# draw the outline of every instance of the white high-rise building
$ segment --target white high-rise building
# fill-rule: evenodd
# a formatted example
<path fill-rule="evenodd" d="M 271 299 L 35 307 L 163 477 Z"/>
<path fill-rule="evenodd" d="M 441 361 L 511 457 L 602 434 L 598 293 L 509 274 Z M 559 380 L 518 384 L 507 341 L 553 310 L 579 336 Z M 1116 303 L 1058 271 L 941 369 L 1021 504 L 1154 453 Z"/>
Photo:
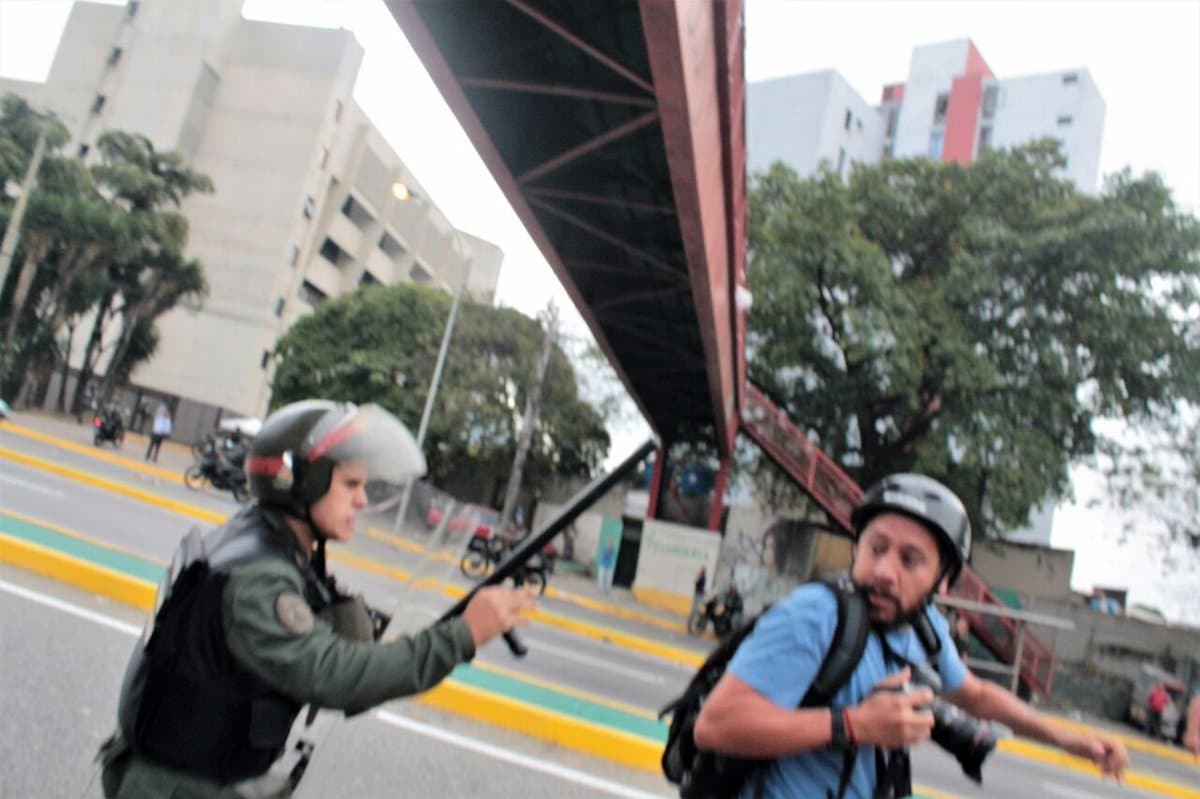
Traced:
<path fill-rule="evenodd" d="M 0 93 L 15 92 L 39 108 L 56 112 L 72 132 L 71 152 L 93 162 L 97 137 L 111 129 L 144 134 L 158 150 L 181 150 L 190 166 L 213 179 L 215 193 L 189 196 L 181 209 L 191 224 L 187 255 L 202 262 L 211 291 L 202 306 L 177 308 L 158 320 L 161 339 L 156 356 L 135 370 L 132 381 L 141 388 L 181 398 L 183 415 L 211 420 L 220 411 L 259 416 L 267 407 L 272 364 L 268 353 L 288 327 L 319 302 L 369 283 L 421 282 L 453 290 L 470 262 L 468 293 L 478 301 L 493 302 L 503 253 L 493 244 L 457 231 L 427 199 L 416 179 L 351 97 L 363 52 L 350 32 L 243 20 L 241 0 L 130 0 L 124 7 L 77 2 L 73 7 L 46 83 L 0 80 Z M 399 200 L 393 189 L 399 183 L 411 189 L 417 199 Z"/>
<path fill-rule="evenodd" d="M 875 163 L 885 159 L 923 156 L 947 162 L 969 163 L 988 148 L 1007 148 L 1043 137 L 1060 139 L 1067 161 L 1064 176 L 1085 192 L 1096 192 L 1105 104 L 1086 68 L 1008 79 L 996 78 L 972 42 L 966 39 L 915 48 L 906 82 L 885 86 L 879 106 L 869 106 L 837 72 L 825 71 L 752 83 L 747 86 L 748 165 L 751 171 L 763 170 L 776 161 L 784 161 L 803 175 L 812 173 L 823 160 L 844 175 L 852 163 Z"/>

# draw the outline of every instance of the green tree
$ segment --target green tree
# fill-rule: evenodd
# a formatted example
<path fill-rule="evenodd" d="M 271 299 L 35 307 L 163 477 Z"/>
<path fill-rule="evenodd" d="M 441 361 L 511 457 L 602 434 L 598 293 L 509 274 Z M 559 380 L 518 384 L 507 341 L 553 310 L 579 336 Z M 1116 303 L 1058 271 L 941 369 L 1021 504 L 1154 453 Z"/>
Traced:
<path fill-rule="evenodd" d="M 1178 210 L 1158 176 L 1112 175 L 1099 196 L 1084 195 L 1059 177 L 1065 162 L 1055 142 L 1043 141 L 1014 150 L 987 152 L 972 166 L 903 159 L 854 170 L 847 183 L 827 170 L 805 181 L 781 164 L 752 179 L 749 274 L 755 303 L 749 319 L 749 373 L 862 484 L 893 471 L 914 469 L 943 480 L 963 496 L 978 531 L 992 536 L 1024 524 L 1033 505 L 1068 491 L 1068 466 L 1096 454 L 1099 441 L 1092 424 L 1103 417 L 1147 425 L 1171 419 L 1177 401 L 1195 402 L 1200 394 L 1195 316 L 1200 265 L 1200 223 Z"/>
<path fill-rule="evenodd" d="M 369 288 L 322 304 L 315 312 L 296 323 L 280 341 L 275 351 L 279 361 L 273 381 L 273 407 L 308 397 L 379 403 L 416 431 L 452 298 L 434 289 L 410 284 Z M 504 478 L 512 462 L 525 391 L 541 347 L 542 335 L 537 322 L 515 311 L 466 303 L 462 304 L 425 442 L 431 478 L 438 482 L 464 469 Z M 572 367 L 563 352 L 553 351 L 543 387 L 541 414 L 525 471 L 526 484 L 535 486 L 550 475 L 571 476 L 591 474 L 606 454 L 609 442 L 600 414 L 579 399 Z"/>

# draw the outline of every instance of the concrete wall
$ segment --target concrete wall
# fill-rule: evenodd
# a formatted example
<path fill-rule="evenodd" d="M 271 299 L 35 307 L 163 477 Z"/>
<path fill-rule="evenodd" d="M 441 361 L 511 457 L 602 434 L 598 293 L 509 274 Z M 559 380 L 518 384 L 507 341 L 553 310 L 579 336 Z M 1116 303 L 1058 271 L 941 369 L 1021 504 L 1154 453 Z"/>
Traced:
<path fill-rule="evenodd" d="M 1068 550 L 1060 550 L 993 541 L 981 541 L 974 546 L 971 558 L 971 567 L 988 585 L 999 586 L 1022 595 L 1034 595 L 1066 602 L 1072 595 L 1070 582 L 1075 552 Z"/>
<path fill-rule="evenodd" d="M 694 581 L 702 566 L 710 577 L 716 574 L 721 537 L 712 531 L 651 519 L 643 522 L 636 578 L 633 585 L 634 595 L 643 602 L 685 613 L 690 609 L 694 590 Z M 710 586 L 717 586 L 710 578 Z"/>

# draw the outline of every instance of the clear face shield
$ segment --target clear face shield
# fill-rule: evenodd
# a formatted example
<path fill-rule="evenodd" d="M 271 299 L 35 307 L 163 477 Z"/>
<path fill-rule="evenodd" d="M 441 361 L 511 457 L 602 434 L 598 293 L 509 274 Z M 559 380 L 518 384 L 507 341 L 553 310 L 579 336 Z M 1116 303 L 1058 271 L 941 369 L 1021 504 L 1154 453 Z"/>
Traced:
<path fill-rule="evenodd" d="M 315 429 L 313 437 L 315 441 L 308 455 L 310 460 L 327 457 L 338 463 L 352 463 L 364 465 L 366 470 L 366 491 L 369 511 L 379 511 L 396 503 L 405 484 L 424 475 L 427 469 L 425 458 L 407 428 L 390 413 L 374 404 L 361 406 L 327 430 Z"/>

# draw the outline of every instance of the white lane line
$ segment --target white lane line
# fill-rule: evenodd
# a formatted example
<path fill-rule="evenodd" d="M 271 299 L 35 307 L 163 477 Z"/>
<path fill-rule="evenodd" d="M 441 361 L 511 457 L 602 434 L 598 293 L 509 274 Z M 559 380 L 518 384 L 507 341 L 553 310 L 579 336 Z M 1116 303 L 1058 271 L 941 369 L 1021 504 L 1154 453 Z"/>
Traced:
<path fill-rule="evenodd" d="M 64 496 L 64 492 L 48 488 L 39 484 L 2 474 L 0 474 L 0 481 L 10 483 L 41 494 L 58 497 Z"/>
<path fill-rule="evenodd" d="M 1054 782 L 1042 781 L 1043 791 L 1072 799 L 1097 799 L 1098 794 L 1094 791 L 1089 791 L 1068 787 Z M 1144 795 L 1139 792 L 1138 795 Z"/>
<path fill-rule="evenodd" d="M 433 726 L 398 716 L 388 711 L 378 711 L 374 714 L 381 720 L 398 727 L 500 760 L 554 776 L 628 799 L 663 799 L 660 795 L 649 793 L 618 783 L 575 770 L 542 761 Z M 47 595 L 0 580 L 0 589 L 29 600 L 105 626 L 131 636 L 137 636 L 142 632 L 140 628 Z"/>
<path fill-rule="evenodd" d="M 647 792 L 626 785 L 525 755 L 411 719 L 403 717 L 389 711 L 382 710 L 374 712 L 375 717 L 388 724 L 432 738 L 499 760 L 553 776 L 617 796 L 632 799 L 663 799 L 663 795 Z"/>
<path fill-rule="evenodd" d="M 585 655 L 551 644 L 540 638 L 531 635 L 527 638 L 537 650 L 551 653 L 565 659 L 587 664 L 597 668 L 606 670 L 652 684 L 662 684 L 666 681 L 662 675 L 651 673 L 643 670 L 626 667 L 601 658 Z"/>
<path fill-rule="evenodd" d="M 65 601 L 0 580 L 0 590 L 19 596 L 26 599 L 105 626 L 131 636 L 138 636 L 141 632 L 141 628 L 92 611 Z"/>

